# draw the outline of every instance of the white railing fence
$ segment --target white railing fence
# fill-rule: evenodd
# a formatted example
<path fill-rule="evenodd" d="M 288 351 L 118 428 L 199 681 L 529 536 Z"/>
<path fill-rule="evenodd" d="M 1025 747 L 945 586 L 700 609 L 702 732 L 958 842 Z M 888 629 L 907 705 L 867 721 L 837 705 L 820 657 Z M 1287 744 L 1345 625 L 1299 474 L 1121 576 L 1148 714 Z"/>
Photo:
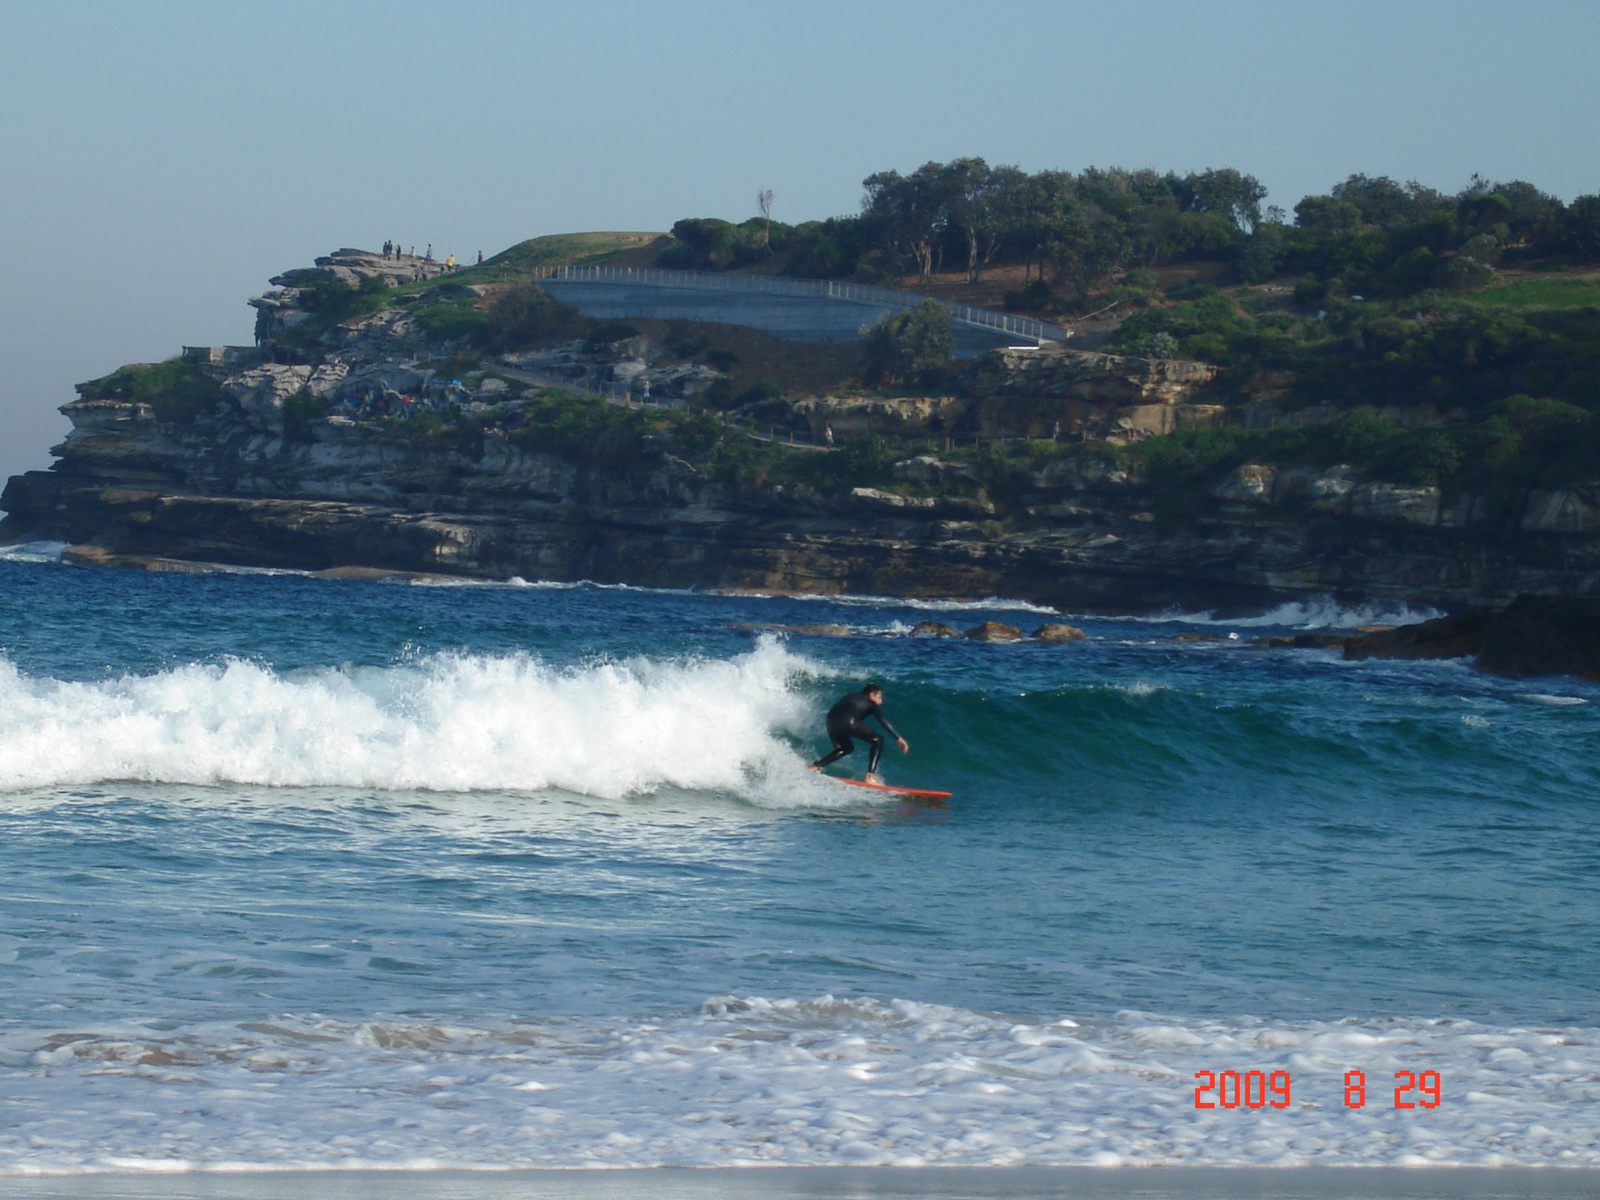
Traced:
<path fill-rule="evenodd" d="M 914 308 L 930 297 L 873 286 L 830 280 L 816 280 L 777 276 L 732 275 L 651 268 L 634 268 L 599 266 L 562 266 L 540 270 L 536 277 L 557 280 L 627 283 L 698 290 L 743 291 L 805 298 L 824 297 L 899 309 Z M 1036 341 L 1063 340 L 1070 336 L 1069 330 L 1034 319 L 935 299 L 950 312 L 953 321 Z"/>

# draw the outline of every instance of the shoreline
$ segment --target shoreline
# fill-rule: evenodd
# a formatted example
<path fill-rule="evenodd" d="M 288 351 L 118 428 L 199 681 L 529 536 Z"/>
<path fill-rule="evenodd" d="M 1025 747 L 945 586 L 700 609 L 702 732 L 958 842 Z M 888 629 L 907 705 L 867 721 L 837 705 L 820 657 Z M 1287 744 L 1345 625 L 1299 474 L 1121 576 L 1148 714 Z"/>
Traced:
<path fill-rule="evenodd" d="M 323 568 L 271 566 L 142 554 L 114 554 L 90 545 L 24 539 L 0 542 L 0 552 L 50 544 L 62 547 L 56 554 L 21 561 L 53 561 L 68 565 L 164 574 L 219 575 L 304 578 L 351 583 L 378 583 L 423 586 L 484 586 L 489 587 L 622 590 L 667 594 L 694 594 L 734 599 L 781 600 L 879 606 L 896 605 L 931 611 L 1013 611 L 1045 616 L 1150 622 L 1173 621 L 1256 624 L 1269 622 L 1274 613 L 1296 608 L 1354 612 L 1353 625 L 1383 618 L 1422 620 L 1441 615 L 1441 610 L 1422 603 L 1371 596 L 1348 596 L 1332 590 L 1285 594 L 1268 602 L 1230 609 L 1167 607 L 1132 611 L 1118 605 L 1106 608 L 1061 608 L 1022 597 L 992 593 L 932 596 L 738 587 L 680 587 L 605 581 L 586 578 L 529 580 L 519 576 L 492 576 L 444 571 L 419 571 L 349 564 Z"/>
<path fill-rule="evenodd" d="M 1337 1200 L 1351 1196 L 1392 1200 L 1575 1200 L 1600 1196 L 1600 1169 L 1571 1167 L 1304 1166 L 1300 1167 L 937 1167 L 774 1167 L 500 1170 L 301 1169 L 87 1174 L 64 1176 L 0 1176 L 0 1190 L 16 1200 L 299 1200 L 310 1195 L 322 1200 L 654 1200 L 809 1200 L 874 1197 L 944 1200 Z"/>

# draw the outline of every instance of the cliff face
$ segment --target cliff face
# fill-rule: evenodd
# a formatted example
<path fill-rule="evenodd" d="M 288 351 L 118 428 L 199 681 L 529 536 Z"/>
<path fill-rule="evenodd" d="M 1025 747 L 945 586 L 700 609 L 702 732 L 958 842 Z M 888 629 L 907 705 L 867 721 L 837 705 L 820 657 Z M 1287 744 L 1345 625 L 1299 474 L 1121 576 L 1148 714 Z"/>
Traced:
<path fill-rule="evenodd" d="M 1348 486 L 1341 507 L 1266 505 L 1165 532 L 1152 520 L 1137 480 L 1085 467 L 1036 480 L 1044 504 L 1034 529 L 991 531 L 976 506 L 908 498 L 866 487 L 836 498 L 741 497 L 671 461 L 644 469 L 528 452 L 492 436 L 476 455 L 386 442 L 345 419 L 315 421 L 302 437 L 285 437 L 268 386 L 260 383 L 216 418 L 186 430 L 158 420 L 149 406 L 88 399 L 65 406 L 75 425 L 54 469 L 13 478 L 4 494 L 8 531 L 91 543 L 114 553 L 307 568 L 359 565 L 503 578 L 582 579 L 659 586 L 974 597 L 1001 593 L 1077 610 L 1145 611 L 1170 606 L 1250 606 L 1322 591 L 1446 605 L 1500 602 L 1521 592 L 1600 593 L 1600 537 L 1549 532 L 1500 541 L 1417 518 L 1436 512 L 1426 499 L 1352 504 Z"/>
<path fill-rule="evenodd" d="M 809 398 L 784 406 L 818 438 L 826 425 L 838 434 L 869 431 L 901 436 L 1121 440 L 1217 423 L 1224 409 L 1196 401 L 1218 372 L 1211 364 L 1055 349 L 1012 348 L 993 351 L 978 358 L 963 376 L 963 394 L 888 398 Z M 769 415 L 781 421 L 786 415 L 775 409 Z"/>
<path fill-rule="evenodd" d="M 196 360 L 218 390 L 209 406 L 188 416 L 91 388 L 63 409 L 74 425 L 52 468 L 12 478 L 0 502 L 9 514 L 0 533 L 90 543 L 112 554 L 311 568 L 362 566 L 487 577 L 625 582 L 637 585 L 936 597 L 1015 596 L 1082 612 L 1253 607 L 1319 592 L 1448 606 L 1502 603 L 1520 593 L 1600 595 L 1600 488 L 1535 495 L 1517 526 L 1494 525 L 1471 496 L 1449 504 L 1434 490 L 1364 482 L 1341 468 L 1297 473 L 1248 463 L 1214 486 L 1221 510 L 1174 528 L 1156 521 L 1149 487 L 1090 452 L 1055 457 L 1023 484 L 1022 502 L 1001 525 L 985 495 L 936 494 L 947 474 L 982 483 L 982 468 L 916 456 L 895 466 L 896 486 L 823 489 L 726 484 L 673 454 L 619 456 L 517 442 L 489 423 L 478 440 L 428 441 L 401 436 L 372 406 L 433 404 L 443 395 L 456 412 L 493 413 L 518 403 L 501 377 L 442 378 L 438 366 L 459 347 L 428 344 L 406 311 L 393 309 L 330 329 L 323 349 L 290 363 L 209 354 Z M 1070 433 L 1117 438 L 1194 421 L 1211 368 L 1198 364 L 1086 355 L 999 352 L 980 363 L 966 397 L 798 402 L 793 419 L 845 432 L 856 409 L 866 429 L 894 423 L 925 434 L 932 420 L 1022 424 L 1079 420 Z M 573 349 L 574 370 L 602 370 Z"/>

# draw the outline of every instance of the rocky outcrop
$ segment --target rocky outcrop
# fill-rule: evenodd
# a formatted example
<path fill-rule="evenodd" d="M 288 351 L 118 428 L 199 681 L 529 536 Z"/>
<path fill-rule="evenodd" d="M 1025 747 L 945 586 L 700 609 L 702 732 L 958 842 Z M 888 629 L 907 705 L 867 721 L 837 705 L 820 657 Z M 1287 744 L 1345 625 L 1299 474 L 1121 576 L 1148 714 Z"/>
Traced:
<path fill-rule="evenodd" d="M 1600 535 L 1600 482 L 1546 491 L 1534 491 L 1530 497 L 1521 522 L 1521 528 L 1528 533 Z"/>
<path fill-rule="evenodd" d="M 829 428 L 837 438 L 863 433 L 871 433 L 915 437 L 953 433 L 963 426 L 970 403 L 966 398 L 953 396 L 931 397 L 918 396 L 884 398 L 830 397 L 801 398 L 785 408 L 804 425 L 814 440 L 823 441 Z"/>
<path fill-rule="evenodd" d="M 1113 407 L 1155 403 L 1172 406 L 1187 401 L 1198 390 L 1214 380 L 1218 368 L 1207 363 L 1077 351 L 1059 346 L 1037 349 L 1006 349 L 994 351 L 977 361 L 969 372 L 969 388 L 977 397 L 987 398 L 1009 394 L 1057 398 Z"/>
<path fill-rule="evenodd" d="M 1300 508 L 1387 524 L 1458 529 L 1485 521 L 1489 514 L 1481 496 L 1465 495 L 1446 507 L 1441 490 L 1434 486 L 1410 486 L 1362 479 L 1348 464 L 1322 468 L 1282 468 L 1256 463 L 1244 463 L 1213 487 L 1211 494 L 1219 500 L 1243 506 Z M 1591 530 L 1587 525 L 1584 502 L 1575 498 L 1579 488 L 1556 493 L 1534 493 L 1534 501 L 1521 527 L 1530 532 L 1600 532 L 1600 519 Z"/>
<path fill-rule="evenodd" d="M 1205 363 L 1077 351 L 1060 347 L 996 350 L 976 361 L 964 378 L 966 389 L 974 398 L 967 421 L 984 436 L 1044 438 L 1089 436 L 1121 440 L 1220 423 L 1226 410 L 1218 405 L 1192 403 L 1216 377 L 1217 367 Z"/>
<path fill-rule="evenodd" d="M 1485 634 L 1474 665 L 1489 673 L 1517 679 L 1554 675 L 1574 675 L 1591 681 L 1600 680 L 1600 601 L 1543 596 L 1522 597 L 1496 615 Z"/>
<path fill-rule="evenodd" d="M 1228 413 L 1224 406 L 1194 402 L 1215 377 L 1217 368 L 1203 363 L 1122 356 L 1049 347 L 1040 349 L 999 349 L 981 355 L 962 377 L 962 395 L 882 397 L 816 397 L 796 401 L 781 415 L 767 408 L 754 415 L 763 420 L 791 417 L 802 423 L 813 438 L 820 439 L 830 427 L 836 436 L 865 433 L 912 437 L 1053 438 L 1077 439 L 1088 436 L 1121 440 L 1223 423 Z"/>
<path fill-rule="evenodd" d="M 1344 647 L 1345 659 L 1391 658 L 1416 659 L 1473 658 L 1475 667 L 1488 673 L 1514 678 L 1566 675 L 1600 681 L 1600 600 L 1523 595 L 1502 610 L 1478 610 L 1348 639 Z"/>

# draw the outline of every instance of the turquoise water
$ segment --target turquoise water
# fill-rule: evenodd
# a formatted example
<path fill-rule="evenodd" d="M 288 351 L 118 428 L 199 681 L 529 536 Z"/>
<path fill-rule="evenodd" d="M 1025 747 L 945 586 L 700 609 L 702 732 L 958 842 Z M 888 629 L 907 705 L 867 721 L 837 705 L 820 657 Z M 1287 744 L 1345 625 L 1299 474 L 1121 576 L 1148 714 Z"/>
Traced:
<path fill-rule="evenodd" d="M 1092 640 L 1059 648 L 906 638 L 918 619 L 1034 625 L 1048 616 L 999 603 L 942 611 L 883 600 L 788 600 L 575 587 L 340 585 L 292 574 L 158 575 L 66 567 L 39 553 L 0 561 L 0 1054 L 13 1133 L 0 1133 L 0 1171 L 108 1169 L 122 1163 L 522 1165 L 784 1162 L 1590 1162 L 1600 940 L 1600 689 L 1571 681 L 1496 681 L 1457 663 L 1342 663 L 1332 652 L 1249 650 L 1249 637 L 1329 620 L 1332 610 L 1284 611 L 1250 623 L 1073 619 Z M 806 773 L 828 704 L 872 678 L 912 752 L 885 758 L 890 781 L 955 792 L 948 808 L 876 803 Z M 1320 1091 L 1304 1112 L 1196 1113 L 1192 1072 L 1271 1060 Z M 1448 1103 L 1421 1115 L 1346 1111 L 1337 1102 L 1343 1070 L 1412 1062 L 1445 1070 Z M 933 1096 L 960 1136 L 892 1116 L 901 1100 L 925 1113 Z M 750 626 L 848 624 L 851 638 L 773 634 Z"/>

